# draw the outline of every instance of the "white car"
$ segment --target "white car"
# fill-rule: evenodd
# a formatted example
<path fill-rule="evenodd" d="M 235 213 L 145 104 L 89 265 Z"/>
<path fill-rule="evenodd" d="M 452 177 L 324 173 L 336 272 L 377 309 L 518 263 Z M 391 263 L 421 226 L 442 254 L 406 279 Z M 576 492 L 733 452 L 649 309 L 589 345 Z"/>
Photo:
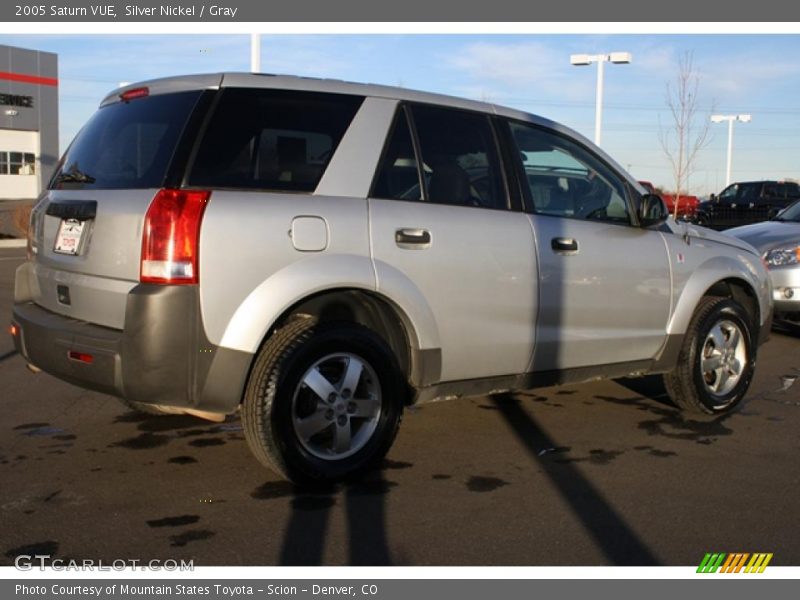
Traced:
<path fill-rule="evenodd" d="M 749 243 L 759 251 L 768 267 L 773 285 L 773 294 L 776 317 L 793 320 L 800 320 L 800 200 L 788 207 L 770 221 L 734 228 L 726 231 L 725 233 Z"/>

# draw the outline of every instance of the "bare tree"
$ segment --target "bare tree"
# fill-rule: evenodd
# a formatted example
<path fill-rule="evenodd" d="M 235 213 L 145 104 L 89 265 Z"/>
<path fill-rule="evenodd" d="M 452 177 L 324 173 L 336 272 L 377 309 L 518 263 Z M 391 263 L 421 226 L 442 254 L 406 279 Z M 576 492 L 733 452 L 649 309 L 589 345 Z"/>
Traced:
<path fill-rule="evenodd" d="M 697 123 L 700 111 L 698 104 L 699 77 L 694 69 L 692 52 L 687 51 L 679 58 L 677 75 L 673 83 L 667 81 L 665 99 L 671 118 L 671 126 L 665 129 L 660 124 L 659 137 L 662 148 L 671 164 L 675 185 L 674 217 L 677 218 L 682 193 L 687 191 L 689 177 L 694 170 L 697 156 L 700 150 L 706 146 L 710 140 L 710 120 L 707 116 Z M 712 105 L 709 115 L 714 110 Z"/>

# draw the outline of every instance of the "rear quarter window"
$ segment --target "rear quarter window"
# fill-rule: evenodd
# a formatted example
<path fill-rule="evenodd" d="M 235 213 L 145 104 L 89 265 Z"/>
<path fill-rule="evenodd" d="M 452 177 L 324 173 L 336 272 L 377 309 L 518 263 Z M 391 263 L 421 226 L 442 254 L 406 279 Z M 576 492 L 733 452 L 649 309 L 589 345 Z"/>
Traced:
<path fill-rule="evenodd" d="M 200 96 L 198 91 L 156 95 L 107 105 L 100 108 L 80 131 L 64 156 L 51 182 L 51 189 L 144 189 L 161 187 L 180 136 Z"/>
<path fill-rule="evenodd" d="M 190 186 L 230 189 L 253 189 L 273 191 L 311 192 L 316 188 L 332 156 L 364 99 L 359 96 L 280 90 L 242 89 L 232 88 L 223 91 L 202 140 L 188 178 Z"/>

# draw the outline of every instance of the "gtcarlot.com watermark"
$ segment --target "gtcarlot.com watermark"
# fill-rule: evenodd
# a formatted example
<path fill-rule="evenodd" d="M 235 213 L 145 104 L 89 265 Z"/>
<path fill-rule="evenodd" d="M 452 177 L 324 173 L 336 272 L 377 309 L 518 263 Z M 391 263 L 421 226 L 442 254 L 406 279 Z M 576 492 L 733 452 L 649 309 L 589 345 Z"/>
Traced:
<path fill-rule="evenodd" d="M 15 558 L 14 565 L 16 569 L 23 571 L 29 571 L 34 569 L 60 571 L 124 571 L 129 569 L 146 571 L 150 570 L 157 571 L 194 571 L 194 565 L 193 560 L 157 559 L 148 560 L 132 559 L 117 559 L 110 561 L 87 559 L 78 560 L 72 559 L 68 560 L 53 558 L 49 555 L 20 555 Z"/>

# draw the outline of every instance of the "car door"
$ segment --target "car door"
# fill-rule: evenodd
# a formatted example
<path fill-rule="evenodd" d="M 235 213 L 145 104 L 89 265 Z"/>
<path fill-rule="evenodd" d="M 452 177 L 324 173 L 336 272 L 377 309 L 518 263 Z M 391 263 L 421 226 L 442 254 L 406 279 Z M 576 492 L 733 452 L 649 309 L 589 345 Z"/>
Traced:
<path fill-rule="evenodd" d="M 441 381 L 452 381 L 524 373 L 533 350 L 537 292 L 536 259 L 531 226 L 523 212 L 511 210 L 491 119 L 485 114 L 423 105 L 400 107 L 376 175 L 369 203 L 372 250 L 378 290 L 388 297 L 427 304 L 432 314 L 441 348 Z"/>
<path fill-rule="evenodd" d="M 759 216 L 759 221 L 771 219 L 795 200 L 796 200 L 798 187 L 796 183 L 786 182 L 772 182 L 764 184 L 764 192 L 761 199 L 761 210 Z"/>
<path fill-rule="evenodd" d="M 713 217 L 710 221 L 710 225 L 715 229 L 723 229 L 733 227 L 738 219 L 736 212 L 738 205 L 737 199 L 739 191 L 739 184 L 732 184 L 724 189 L 719 195 L 713 205 Z"/>
<path fill-rule="evenodd" d="M 565 135 L 527 123 L 508 121 L 506 134 L 515 147 L 519 171 L 530 210 L 529 218 L 534 228 L 539 268 L 539 306 L 535 350 L 530 371 L 544 371 L 570 369 L 603 364 L 626 363 L 653 358 L 662 346 L 669 317 L 671 288 L 669 260 L 662 232 L 635 227 L 631 215 L 630 189 L 623 178 L 588 149 Z M 545 173 L 559 181 L 556 187 L 542 188 Z"/>
<path fill-rule="evenodd" d="M 734 220 L 726 227 L 733 227 L 751 223 L 766 219 L 766 212 L 762 215 L 763 203 L 762 184 L 759 182 L 745 183 L 739 185 L 734 214 Z"/>

